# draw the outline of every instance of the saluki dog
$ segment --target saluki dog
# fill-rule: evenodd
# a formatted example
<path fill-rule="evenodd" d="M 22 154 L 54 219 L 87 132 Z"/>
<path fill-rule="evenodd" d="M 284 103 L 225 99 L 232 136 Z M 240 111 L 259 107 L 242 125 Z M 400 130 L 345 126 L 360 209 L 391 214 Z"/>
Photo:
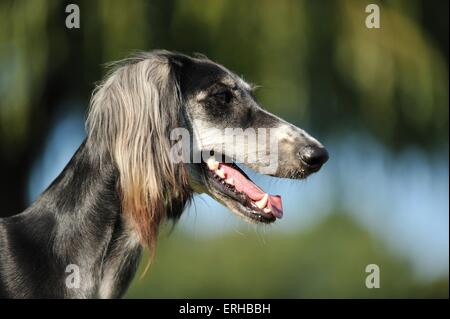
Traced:
<path fill-rule="evenodd" d="M 17 215 L 0 220 L 0 296 L 4 298 L 117 298 L 124 295 L 136 271 L 144 246 L 154 253 L 159 226 L 166 220 L 176 220 L 196 193 L 206 193 L 238 215 L 255 223 L 272 223 L 283 215 L 281 196 L 267 194 L 248 177 L 235 162 L 236 152 L 246 156 L 239 162 L 259 173 L 284 178 L 301 179 L 319 170 L 329 157 L 323 145 L 304 131 L 268 112 L 258 105 L 252 94 L 253 87 L 224 67 L 200 55 L 190 56 L 168 51 L 153 51 L 139 54 L 117 63 L 92 95 L 86 122 L 87 136 L 62 172 L 28 209 Z M 230 133 L 219 134 L 228 128 L 253 131 L 257 140 L 267 142 L 251 145 L 250 135 L 235 144 L 236 138 L 230 138 Z M 270 153 L 276 153 L 276 162 L 268 170 Z M 188 133 L 190 143 L 181 143 L 182 132 Z M 75 275 L 76 269 L 79 279 L 68 280 L 68 275 Z M 200 161 L 192 159 L 201 152 Z"/>

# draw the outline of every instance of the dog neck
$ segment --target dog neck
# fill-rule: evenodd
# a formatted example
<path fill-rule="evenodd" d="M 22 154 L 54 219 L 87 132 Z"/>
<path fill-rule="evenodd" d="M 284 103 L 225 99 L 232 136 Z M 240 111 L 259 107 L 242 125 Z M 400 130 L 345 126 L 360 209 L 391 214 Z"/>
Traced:
<path fill-rule="evenodd" d="M 117 189 L 118 172 L 112 161 L 99 150 L 85 141 L 80 147 L 64 170 L 34 204 L 23 213 L 8 219 L 0 223 L 0 236 L 4 231 L 6 238 L 0 237 L 0 252 L 2 256 L 0 268 L 11 269 L 0 276 L 0 294 L 17 297 L 96 298 L 111 298 L 120 297 L 124 294 L 136 271 L 142 250 L 137 235 L 127 223 L 121 212 L 120 196 Z M 13 277 L 21 280 L 12 280 Z"/>

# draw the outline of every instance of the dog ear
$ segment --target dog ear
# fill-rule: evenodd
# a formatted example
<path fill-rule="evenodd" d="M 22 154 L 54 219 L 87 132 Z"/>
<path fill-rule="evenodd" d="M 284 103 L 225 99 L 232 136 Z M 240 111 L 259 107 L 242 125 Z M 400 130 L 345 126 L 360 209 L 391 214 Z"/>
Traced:
<path fill-rule="evenodd" d="M 174 75 L 174 80 L 179 84 L 181 80 L 181 75 L 186 65 L 189 61 L 190 58 L 185 55 L 179 53 L 173 52 L 171 52 L 166 55 L 169 65 L 172 71 L 173 77 Z"/>
<path fill-rule="evenodd" d="M 178 85 L 172 65 L 165 56 L 156 54 L 126 63 L 115 70 L 97 90 L 93 96 L 87 122 L 88 132 L 88 139 L 95 143 L 105 143 L 119 171 L 119 183 L 123 214 L 137 231 L 143 244 L 150 247 L 153 254 L 155 248 L 158 228 L 160 224 L 174 208 L 180 208 L 180 202 L 184 204 L 190 195 L 186 170 L 182 164 L 173 164 L 170 153 L 171 143 L 169 138 L 171 129 L 179 125 L 182 112 Z"/>

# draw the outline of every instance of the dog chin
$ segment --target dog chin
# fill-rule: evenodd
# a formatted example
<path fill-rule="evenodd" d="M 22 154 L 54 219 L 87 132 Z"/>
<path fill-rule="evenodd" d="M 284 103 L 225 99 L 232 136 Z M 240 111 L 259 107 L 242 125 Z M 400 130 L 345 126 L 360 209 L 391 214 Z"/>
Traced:
<path fill-rule="evenodd" d="M 270 214 L 265 213 L 257 209 L 254 209 L 243 204 L 227 196 L 225 196 L 221 193 L 215 190 L 210 188 L 208 194 L 217 201 L 222 204 L 239 217 L 248 222 L 253 223 L 257 223 L 268 224 L 272 223 L 276 221 L 276 217 Z"/>

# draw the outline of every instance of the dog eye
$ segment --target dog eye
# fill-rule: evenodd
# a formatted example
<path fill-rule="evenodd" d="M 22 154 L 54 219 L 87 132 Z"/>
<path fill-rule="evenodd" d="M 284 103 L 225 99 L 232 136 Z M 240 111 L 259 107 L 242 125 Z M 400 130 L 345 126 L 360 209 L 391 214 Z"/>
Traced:
<path fill-rule="evenodd" d="M 212 95 L 217 99 L 224 103 L 229 103 L 231 100 L 233 96 L 231 92 L 228 90 L 223 90 L 218 92 Z"/>

